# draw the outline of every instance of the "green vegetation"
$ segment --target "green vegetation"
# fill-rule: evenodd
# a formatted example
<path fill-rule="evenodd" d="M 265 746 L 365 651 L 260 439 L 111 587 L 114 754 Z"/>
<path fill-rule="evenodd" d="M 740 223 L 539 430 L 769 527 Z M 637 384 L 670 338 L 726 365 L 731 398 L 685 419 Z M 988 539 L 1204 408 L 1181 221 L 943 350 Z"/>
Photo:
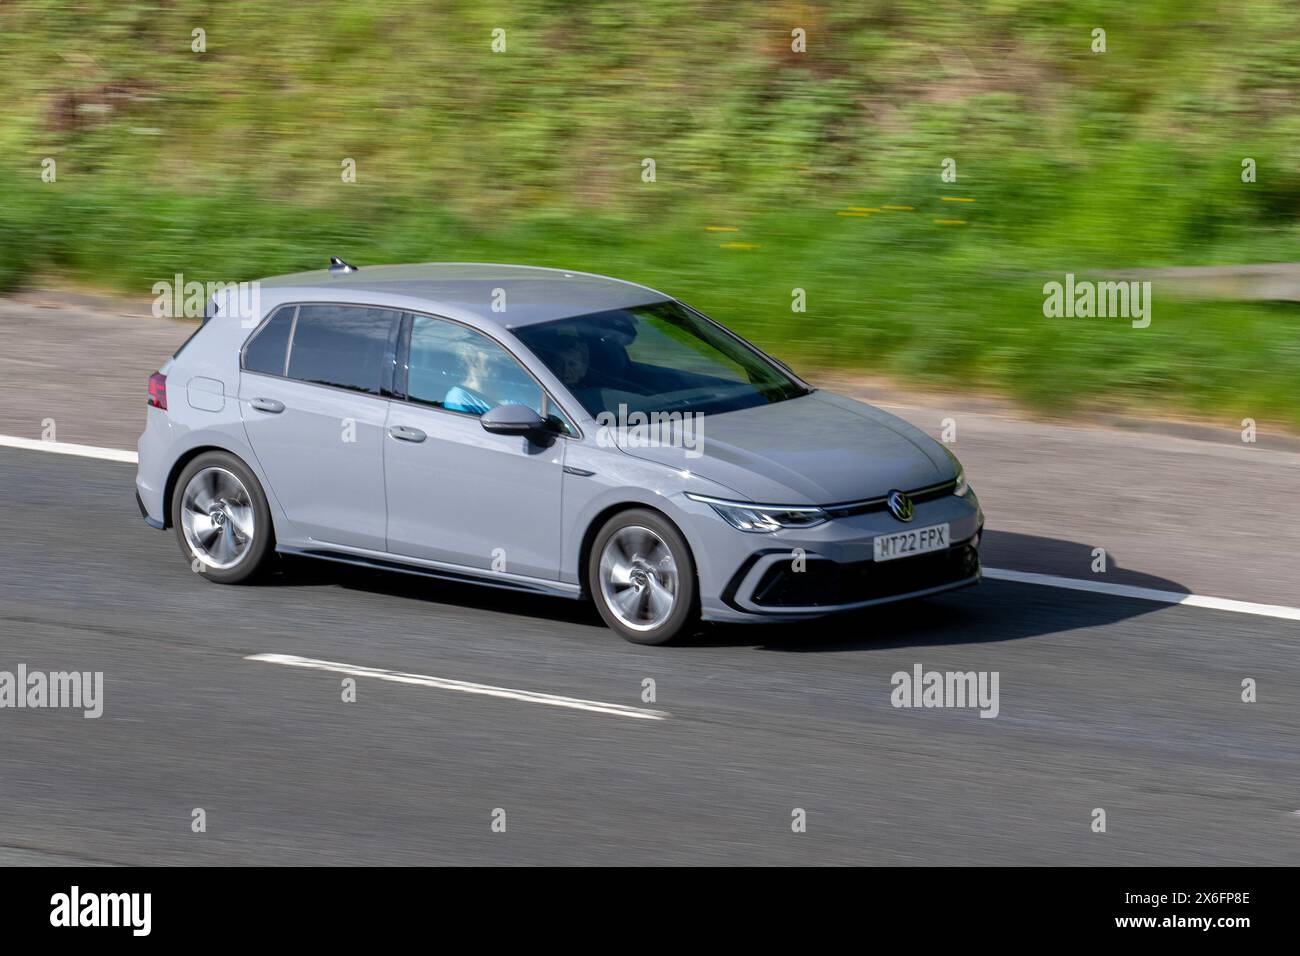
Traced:
<path fill-rule="evenodd" d="M 1044 408 L 1106 404 L 1300 421 L 1300 322 L 1290 306 L 1179 301 L 1157 289 L 1150 329 L 1133 330 L 1125 319 L 1044 319 L 1043 282 L 1108 268 L 1288 261 L 1300 236 L 1300 8 L 1289 0 L 1098 2 L 871 0 L 832 3 L 631 1 L 575 5 L 556 1 L 232 3 L 17 2 L 0 5 L 0 289 L 46 274 L 145 296 L 158 278 L 242 279 L 321 266 L 332 253 L 356 262 L 494 259 L 611 273 L 669 290 L 797 364 L 879 371 L 934 383 L 975 381 Z M 790 51 L 792 28 L 807 30 L 807 53 Z M 808 313 L 791 312 L 793 288 L 806 289 Z M 1243 157 L 1257 161 L 1258 182 L 1241 182 Z M 944 158 L 957 160 L 957 183 L 940 181 Z M 1106 29 L 1106 53 L 1092 53 L 1094 27 Z M 506 30 L 506 53 L 491 52 L 493 29 Z M 44 158 L 57 161 L 57 182 L 41 181 Z M 206 53 L 191 52 L 194 29 L 206 30 Z M 643 158 L 656 160 L 656 182 L 642 182 Z M 356 183 L 341 180 L 343 160 L 356 161 Z"/>

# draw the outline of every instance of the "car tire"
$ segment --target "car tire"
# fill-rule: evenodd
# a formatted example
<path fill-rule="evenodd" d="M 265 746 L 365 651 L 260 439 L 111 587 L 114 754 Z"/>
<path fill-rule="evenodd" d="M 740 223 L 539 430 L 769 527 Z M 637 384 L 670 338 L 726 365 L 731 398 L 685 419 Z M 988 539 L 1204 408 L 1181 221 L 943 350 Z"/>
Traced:
<path fill-rule="evenodd" d="M 182 554 L 194 570 L 216 583 L 235 584 L 253 581 L 267 571 L 274 558 L 274 532 L 267 500 L 259 481 L 245 463 L 232 454 L 221 450 L 201 453 L 184 467 L 176 481 L 170 505 L 170 516 Z"/>
<path fill-rule="evenodd" d="M 609 627 L 634 644 L 662 645 L 687 632 L 698 617 L 698 596 L 695 566 L 685 539 L 674 525 L 655 511 L 638 508 L 619 512 L 605 523 L 595 537 L 587 562 L 587 588 L 601 616 Z"/>

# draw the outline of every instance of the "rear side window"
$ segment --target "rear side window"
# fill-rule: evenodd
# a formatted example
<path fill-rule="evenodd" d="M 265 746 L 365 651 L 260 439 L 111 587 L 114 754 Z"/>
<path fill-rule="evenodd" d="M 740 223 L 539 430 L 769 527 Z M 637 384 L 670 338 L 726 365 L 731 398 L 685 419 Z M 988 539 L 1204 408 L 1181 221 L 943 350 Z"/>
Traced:
<path fill-rule="evenodd" d="M 244 368 L 248 371 L 279 375 L 284 375 L 287 350 L 295 307 L 290 306 L 279 309 L 246 346 L 244 360 Z"/>
<path fill-rule="evenodd" d="M 384 369 L 384 360 L 400 314 L 392 310 L 338 305 L 301 305 L 298 309 L 288 356 L 288 376 L 297 380 L 380 395 Z"/>

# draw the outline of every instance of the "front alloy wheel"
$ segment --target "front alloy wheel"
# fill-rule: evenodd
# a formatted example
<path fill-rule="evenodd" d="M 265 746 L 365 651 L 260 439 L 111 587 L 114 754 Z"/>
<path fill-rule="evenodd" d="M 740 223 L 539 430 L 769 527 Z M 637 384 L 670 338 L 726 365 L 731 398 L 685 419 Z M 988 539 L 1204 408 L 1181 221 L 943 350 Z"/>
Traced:
<path fill-rule="evenodd" d="M 589 565 L 589 588 L 606 623 L 630 641 L 646 644 L 662 644 L 674 638 L 695 614 L 695 574 L 689 551 L 679 532 L 661 516 L 646 510 L 637 509 L 617 514 L 603 527 L 594 544 Z"/>

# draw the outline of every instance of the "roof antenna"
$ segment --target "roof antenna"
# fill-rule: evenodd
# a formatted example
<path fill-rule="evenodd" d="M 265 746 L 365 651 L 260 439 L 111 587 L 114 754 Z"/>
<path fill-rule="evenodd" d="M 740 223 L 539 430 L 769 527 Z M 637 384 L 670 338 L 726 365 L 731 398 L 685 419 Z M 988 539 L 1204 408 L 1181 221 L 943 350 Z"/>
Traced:
<path fill-rule="evenodd" d="M 347 274 L 358 271 L 358 267 L 351 265 L 335 255 L 330 258 L 329 274 L 334 275 L 338 275 Z"/>

